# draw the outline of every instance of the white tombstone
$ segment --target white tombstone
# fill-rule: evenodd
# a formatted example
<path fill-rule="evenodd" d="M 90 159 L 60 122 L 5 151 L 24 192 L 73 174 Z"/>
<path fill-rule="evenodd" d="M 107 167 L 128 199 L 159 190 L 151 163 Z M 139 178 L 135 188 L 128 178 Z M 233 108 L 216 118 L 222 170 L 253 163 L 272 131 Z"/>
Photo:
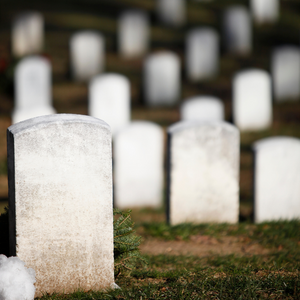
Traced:
<path fill-rule="evenodd" d="M 157 14 L 160 21 L 167 25 L 173 26 L 178 27 L 176 26 L 181 26 L 185 23 L 186 19 L 186 5 L 185 0 L 156 0 L 156 4 Z"/>
<path fill-rule="evenodd" d="M 40 53 L 42 51 L 44 42 L 44 22 L 43 17 L 40 13 L 36 12 L 27 12 L 19 15 L 14 19 L 12 27 L 12 50 L 13 54 L 17 57 L 34 54 Z"/>
<path fill-rule="evenodd" d="M 246 7 L 242 6 L 232 6 L 225 10 L 223 21 L 223 26 L 225 46 L 228 52 L 239 54 L 247 54 L 251 52 L 252 48 L 252 25 L 251 18 L 248 11 Z"/>
<path fill-rule="evenodd" d="M 130 105 L 130 82 L 125 76 L 117 74 L 108 74 L 100 75 L 92 79 L 89 85 L 89 100 L 88 111 L 91 116 L 104 120 L 111 128 L 113 135 L 119 130 L 125 126 L 130 122 L 130 116 L 131 112 Z"/>
<path fill-rule="evenodd" d="M 219 66 L 219 37 L 217 33 L 214 29 L 205 27 L 191 30 L 187 35 L 186 40 L 186 51 L 185 55 L 186 65 L 186 71 L 188 79 L 192 81 L 197 81 L 201 80 L 210 79 L 214 77 L 218 74 Z"/>
<path fill-rule="evenodd" d="M 105 57 L 105 41 L 103 36 L 99 33 L 92 31 L 82 31 L 75 34 L 71 37 L 70 44 L 71 68 L 73 76 L 76 80 L 81 81 L 86 81 L 104 71 Z"/>
<path fill-rule="evenodd" d="M 174 124 L 168 130 L 168 211 L 168 217 L 170 224 L 174 225 L 185 222 L 202 223 L 234 223 L 238 222 L 239 209 L 239 130 L 234 126 L 225 122 L 182 121 Z"/>
<path fill-rule="evenodd" d="M 14 124 L 21 121 L 35 117 L 45 115 L 54 114 L 55 112 L 52 106 L 52 95 L 51 72 L 51 66 L 48 60 L 42 57 L 36 56 L 30 56 L 22 59 L 17 65 L 14 76 L 15 86 L 15 108 L 12 115 L 12 123 Z"/>
<path fill-rule="evenodd" d="M 180 110 L 181 120 L 184 121 L 194 120 L 205 121 L 224 121 L 224 106 L 223 102 L 219 99 L 211 96 L 197 96 L 199 97 L 194 97 L 187 100 L 182 104 Z"/>
<path fill-rule="evenodd" d="M 180 74 L 181 64 L 178 55 L 172 52 L 167 51 L 163 51 L 151 55 L 145 60 L 144 67 L 144 85 L 145 101 L 148 106 L 171 106 L 177 103 L 180 97 L 181 89 L 181 85 Z"/>
<path fill-rule="evenodd" d="M 265 71 L 257 69 L 252 69 L 240 72 L 234 77 L 233 84 L 233 117 L 235 125 L 242 131 L 250 131 L 263 130 L 269 128 L 272 123 L 272 103 L 271 80 L 270 75 Z"/>
<path fill-rule="evenodd" d="M 126 58 L 130 58 L 137 57 L 141 56 L 147 53 L 149 44 L 149 38 L 150 34 L 149 25 L 148 15 L 144 12 L 139 10 L 129 10 L 131 11 L 126 11 L 120 16 L 118 26 L 118 41 L 119 51 L 122 56 Z"/>
<path fill-rule="evenodd" d="M 163 149 L 164 137 L 162 129 L 157 125 L 151 122 L 143 121 L 134 121 L 116 135 L 114 142 L 114 184 L 115 206 L 121 209 L 131 207 L 160 207 L 162 203 L 163 177 Z"/>
<path fill-rule="evenodd" d="M 285 46 L 274 49 L 272 56 L 272 73 L 274 96 L 276 101 L 281 102 L 287 100 L 292 100 L 296 101 L 300 99 L 300 48 L 295 46 Z"/>
<path fill-rule="evenodd" d="M 300 140 L 295 138 L 287 137 L 273 137 L 260 140 L 254 144 L 255 161 L 254 180 L 254 200 L 255 198 L 254 212 L 255 222 L 258 223 L 268 221 L 272 221 L 300 219 Z"/>
<path fill-rule="evenodd" d="M 278 0 L 251 0 L 251 5 L 252 15 L 255 22 L 259 24 L 266 23 L 270 23 L 274 22 L 278 19 L 279 15 L 280 5 L 280 1 Z"/>
<path fill-rule="evenodd" d="M 70 293 L 79 289 L 95 291 L 110 288 L 114 283 L 113 234 L 111 133 L 109 126 L 101 120 L 87 116 L 64 114 L 33 118 L 8 127 L 8 160 L 10 231 L 10 247 L 11 255 L 17 256 L 36 272 L 36 296 L 40 296 L 44 293 Z"/>

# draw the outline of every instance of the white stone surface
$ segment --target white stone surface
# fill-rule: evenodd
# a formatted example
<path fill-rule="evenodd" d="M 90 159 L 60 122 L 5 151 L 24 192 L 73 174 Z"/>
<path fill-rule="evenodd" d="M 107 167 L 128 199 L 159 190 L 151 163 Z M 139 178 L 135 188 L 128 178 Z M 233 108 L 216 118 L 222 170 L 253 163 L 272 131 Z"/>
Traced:
<path fill-rule="evenodd" d="M 115 206 L 119 208 L 138 207 L 161 207 L 162 203 L 163 177 L 163 150 L 164 136 L 161 127 L 151 122 L 143 121 L 134 121 L 129 125 L 117 134 L 114 140 L 114 184 Z"/>
<path fill-rule="evenodd" d="M 158 18 L 159 18 L 161 22 L 165 23 L 166 25 L 175 26 L 175 27 L 184 25 L 184 24 L 186 20 L 186 5 L 185 0 L 156 0 L 156 6 Z"/>
<path fill-rule="evenodd" d="M 272 73 L 274 96 L 276 101 L 279 102 L 287 100 L 292 100 L 296 101 L 300 99 L 300 48 L 295 46 L 282 46 L 274 50 L 272 54 Z"/>
<path fill-rule="evenodd" d="M 149 45 L 150 34 L 149 25 L 149 21 L 148 16 L 145 11 L 137 10 L 130 10 L 122 13 L 119 19 L 118 26 L 118 41 L 119 51 L 122 56 L 126 58 L 132 58 L 141 56 L 147 53 Z"/>
<path fill-rule="evenodd" d="M 262 23 L 270 23 L 274 22 L 279 18 L 280 6 L 280 1 L 278 0 L 251 0 L 250 7 L 251 5 L 252 14 L 254 21 L 259 24 Z"/>
<path fill-rule="evenodd" d="M 15 84 L 15 107 L 12 116 L 12 124 L 31 118 L 44 115 L 54 114 L 55 110 L 52 106 L 52 94 L 51 71 L 51 66 L 48 60 L 42 57 L 36 56 L 30 56 L 22 59 L 18 64 L 15 70 L 14 78 Z"/>
<path fill-rule="evenodd" d="M 257 69 L 252 69 L 243 71 L 236 74 L 233 80 L 233 117 L 235 125 L 241 130 L 246 131 L 264 130 L 271 126 L 272 122 L 272 103 L 271 80 L 270 75 L 265 71 Z"/>
<path fill-rule="evenodd" d="M 171 106 L 175 104 L 179 100 L 181 91 L 181 81 L 180 74 L 181 64 L 178 55 L 172 52 L 166 51 L 155 53 L 147 57 L 144 64 L 144 84 L 145 100 L 148 106 Z"/>
<path fill-rule="evenodd" d="M 105 42 L 104 37 L 99 33 L 94 31 L 90 31 L 81 31 L 75 34 L 71 37 L 70 44 L 71 68 L 74 79 L 81 81 L 86 81 L 97 75 L 102 72 L 103 72 L 105 63 Z"/>
<path fill-rule="evenodd" d="M 12 51 L 14 56 L 19 57 L 27 55 L 36 54 L 42 51 L 44 42 L 44 22 L 43 17 L 40 13 L 36 12 L 24 12 L 16 17 L 13 22 L 12 27 Z"/>
<path fill-rule="evenodd" d="M 129 123 L 131 111 L 130 106 L 130 82 L 124 75 L 110 73 L 98 76 L 92 79 L 89 85 L 89 100 L 88 111 L 91 116 L 104 120 L 111 128 L 113 135 Z"/>
<path fill-rule="evenodd" d="M 103 121 L 87 116 L 63 114 L 33 118 L 8 127 L 8 161 L 10 224 L 10 243 L 12 255 L 16 255 L 25 262 L 27 267 L 33 268 L 36 273 L 36 296 L 46 293 L 67 293 L 72 292 L 80 287 L 84 290 L 98 290 L 110 287 L 114 282 L 113 235 L 111 134 L 109 126 Z"/>
<path fill-rule="evenodd" d="M 197 81 L 201 80 L 210 79 L 214 77 L 218 74 L 219 66 L 219 37 L 217 33 L 213 28 L 203 27 L 194 29 L 188 32 L 186 38 L 186 51 L 185 55 L 186 65 L 186 71 L 188 79 L 192 81 Z"/>
<path fill-rule="evenodd" d="M 254 192 L 255 202 L 254 208 L 255 222 L 258 223 L 266 221 L 272 221 L 285 220 L 300 219 L 300 140 L 295 138 L 287 137 L 273 137 L 260 140 L 254 144 L 255 160 Z"/>
<path fill-rule="evenodd" d="M 182 121 L 171 126 L 168 130 L 169 140 L 168 150 L 169 170 L 169 182 L 168 186 L 169 196 L 169 222 L 173 225 L 186 222 L 201 223 L 221 223 L 225 222 L 230 223 L 238 223 L 239 207 L 239 133 L 237 128 L 229 123 L 219 122 Z"/>
<path fill-rule="evenodd" d="M 194 120 L 205 121 L 224 121 L 224 106 L 223 102 L 219 99 L 211 96 L 197 96 L 199 97 L 194 97 L 186 100 L 181 106 L 180 111 L 181 120 L 184 121 Z"/>
<path fill-rule="evenodd" d="M 227 51 L 232 53 L 239 54 L 247 54 L 251 52 L 252 48 L 252 21 L 249 13 L 246 7 L 238 5 L 239 6 L 232 6 L 225 10 L 223 20 L 223 30 L 225 45 Z"/>

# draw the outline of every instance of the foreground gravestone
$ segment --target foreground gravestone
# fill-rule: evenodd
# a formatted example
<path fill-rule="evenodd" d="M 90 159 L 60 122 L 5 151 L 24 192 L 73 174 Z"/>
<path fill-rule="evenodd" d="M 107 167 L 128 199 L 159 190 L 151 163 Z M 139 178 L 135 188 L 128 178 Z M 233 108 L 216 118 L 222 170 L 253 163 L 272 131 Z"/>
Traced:
<path fill-rule="evenodd" d="M 150 55 L 146 60 L 144 64 L 144 95 L 147 106 L 171 106 L 177 103 L 180 97 L 181 87 L 180 76 L 180 72 L 181 66 L 179 57 L 175 53 L 167 51 L 163 51 Z"/>
<path fill-rule="evenodd" d="M 168 220 L 173 225 L 186 222 L 201 223 L 208 223 L 212 222 L 219 223 L 235 223 L 238 221 L 239 209 L 239 130 L 234 126 L 224 122 L 208 122 L 186 121 L 173 124 L 168 130 Z"/>
<path fill-rule="evenodd" d="M 264 130 L 270 127 L 272 123 L 272 101 L 271 82 L 270 75 L 265 71 L 257 69 L 251 69 L 237 73 L 233 80 L 233 117 L 235 125 L 241 130 L 246 131 Z"/>
<path fill-rule="evenodd" d="M 26 263 L 27 267 L 35 269 L 36 275 L 36 296 L 40 296 L 44 293 L 68 293 L 76 291 L 80 288 L 84 290 L 99 290 L 111 287 L 114 283 L 113 234 L 111 134 L 109 126 L 101 120 L 87 116 L 62 114 L 34 118 L 8 127 L 8 170 L 9 192 L 10 255 L 17 256 Z"/>
<path fill-rule="evenodd" d="M 186 40 L 186 52 L 185 56 L 186 64 L 186 70 L 188 79 L 192 81 L 197 81 L 201 80 L 210 79 L 216 76 L 218 72 L 219 68 L 219 37 L 217 33 L 214 29 L 205 27 L 191 30 L 187 35 Z"/>
<path fill-rule="evenodd" d="M 98 76 L 92 79 L 89 85 L 89 100 L 88 111 L 91 116 L 104 120 L 111 128 L 113 135 L 119 130 L 130 122 L 130 82 L 125 76 L 111 73 L 112 74 L 107 74 Z"/>
<path fill-rule="evenodd" d="M 115 206 L 119 208 L 138 207 L 160 207 L 162 203 L 163 175 L 163 146 L 164 138 L 162 129 L 157 125 L 151 122 L 141 121 L 134 121 L 116 135 L 114 142 L 114 184 Z"/>
<path fill-rule="evenodd" d="M 278 103 L 286 100 L 292 100 L 296 101 L 300 99 L 300 48 L 295 46 L 282 46 L 274 50 L 272 56 L 272 74 L 274 94 L 275 99 Z"/>
<path fill-rule="evenodd" d="M 19 57 L 27 55 L 36 54 L 41 52 L 43 48 L 44 38 L 44 22 L 43 18 L 41 14 L 37 12 L 27 12 L 19 15 L 14 19 L 12 27 L 12 51 L 14 56 Z"/>
<path fill-rule="evenodd" d="M 252 48 L 252 25 L 250 16 L 248 11 L 246 7 L 242 6 L 233 6 L 225 10 L 223 21 L 223 26 L 225 46 L 228 52 L 239 54 L 247 54 L 251 52 Z"/>
<path fill-rule="evenodd" d="M 105 42 L 104 38 L 101 34 L 94 31 L 82 31 L 75 34 L 71 37 L 70 44 L 70 49 L 71 69 L 74 79 L 81 81 L 85 81 L 90 79 L 94 76 L 104 71 L 105 57 Z"/>
<path fill-rule="evenodd" d="M 146 13 L 140 10 L 129 10 L 131 11 L 126 11 L 121 14 L 118 25 L 118 41 L 119 51 L 122 56 L 126 58 L 131 58 L 138 57 L 144 55 L 148 51 L 149 39 L 150 32 L 149 31 L 149 22 L 148 17 Z"/>
<path fill-rule="evenodd" d="M 186 15 L 186 5 L 185 0 L 156 0 L 156 9 L 159 20 L 167 25 L 178 27 L 176 26 L 181 26 L 185 23 Z"/>
<path fill-rule="evenodd" d="M 224 106 L 223 102 L 219 99 L 211 96 L 200 96 L 198 97 L 194 97 L 185 101 L 181 106 L 180 110 L 181 120 L 186 121 L 190 120 L 209 121 L 224 121 Z"/>
<path fill-rule="evenodd" d="M 270 23 L 274 22 L 278 19 L 279 15 L 279 10 L 280 4 L 279 0 L 251 0 L 251 5 L 252 15 L 255 22 L 259 24 L 264 23 Z"/>
<path fill-rule="evenodd" d="M 287 137 L 273 137 L 260 140 L 254 144 L 255 161 L 254 178 L 254 188 L 255 210 L 254 212 L 255 222 L 260 223 L 260 222 L 285 220 L 300 219 L 300 140 L 295 138 Z"/>
<path fill-rule="evenodd" d="M 36 56 L 32 56 L 23 59 L 19 62 L 16 68 L 14 82 L 15 80 L 15 107 L 12 116 L 12 124 L 31 118 L 43 115 L 55 114 L 55 111 L 52 106 L 52 96 L 51 89 L 52 91 L 51 76 L 51 66 L 48 60 L 42 57 Z"/>

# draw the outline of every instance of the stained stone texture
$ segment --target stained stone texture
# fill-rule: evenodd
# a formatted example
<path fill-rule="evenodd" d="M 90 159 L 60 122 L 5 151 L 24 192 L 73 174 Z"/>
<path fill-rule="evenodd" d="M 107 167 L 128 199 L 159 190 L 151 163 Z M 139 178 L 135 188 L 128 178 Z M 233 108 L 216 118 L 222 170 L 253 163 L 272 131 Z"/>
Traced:
<path fill-rule="evenodd" d="M 247 54 L 251 52 L 252 48 L 252 24 L 250 15 L 246 7 L 242 6 L 232 6 L 225 10 L 224 14 L 223 23 L 223 30 L 225 46 L 228 52 L 236 54 Z"/>
<path fill-rule="evenodd" d="M 118 26 L 118 41 L 119 51 L 122 56 L 126 58 L 130 58 L 139 57 L 147 53 L 149 45 L 149 39 L 150 35 L 148 15 L 144 11 L 140 10 L 130 10 L 122 13 L 119 19 Z"/>
<path fill-rule="evenodd" d="M 295 46 L 282 46 L 274 50 L 272 56 L 272 74 L 274 94 L 275 99 L 278 103 L 286 100 L 292 100 L 296 101 L 300 99 L 300 48 Z"/>
<path fill-rule="evenodd" d="M 271 80 L 270 75 L 265 71 L 257 69 L 251 69 L 249 70 L 243 71 L 236 74 L 233 80 L 233 117 L 235 125 L 241 130 L 246 131 L 257 131 L 266 129 L 270 127 L 272 123 L 272 103 Z"/>
<path fill-rule="evenodd" d="M 175 27 L 184 25 L 184 24 L 186 20 L 186 5 L 185 0 L 156 0 L 156 8 L 158 17 L 162 23 Z"/>
<path fill-rule="evenodd" d="M 287 137 L 273 137 L 260 140 L 254 144 L 255 162 L 254 193 L 255 201 L 254 210 L 255 222 L 257 223 L 269 221 L 300 219 L 300 140 L 295 138 Z"/>
<path fill-rule="evenodd" d="M 12 124 L 31 118 L 44 115 L 54 114 L 55 110 L 52 106 L 52 94 L 51 71 L 51 66 L 48 60 L 39 56 L 31 56 L 22 59 L 17 65 L 14 76 L 15 86 L 15 107 L 12 116 Z"/>
<path fill-rule="evenodd" d="M 219 37 L 216 31 L 211 28 L 203 27 L 194 29 L 188 32 L 186 39 L 186 52 L 185 56 L 186 64 L 186 71 L 188 79 L 192 81 L 197 81 L 201 80 L 210 79 L 214 77 L 218 74 L 219 66 Z"/>
<path fill-rule="evenodd" d="M 144 65 L 144 85 L 145 101 L 148 106 L 171 106 L 177 103 L 180 97 L 181 87 L 180 73 L 181 65 L 179 57 L 175 53 L 167 51 L 163 51 L 151 55 L 146 58 Z"/>
<path fill-rule="evenodd" d="M 224 106 L 223 102 L 219 99 L 211 96 L 200 96 L 198 97 L 194 97 L 187 100 L 182 104 L 180 110 L 181 120 L 186 121 L 190 120 L 209 121 L 224 121 Z"/>
<path fill-rule="evenodd" d="M 105 42 L 104 38 L 100 33 L 93 31 L 86 31 L 82 31 L 75 34 L 71 37 L 70 44 L 71 68 L 74 79 L 81 81 L 86 81 L 90 79 L 94 76 L 104 71 L 105 57 Z"/>
<path fill-rule="evenodd" d="M 163 146 L 164 140 L 163 131 L 161 127 L 151 122 L 143 121 L 134 121 L 116 135 L 114 142 L 114 184 L 115 206 L 119 208 L 138 207 L 160 207 L 162 203 L 163 177 Z"/>
<path fill-rule="evenodd" d="M 212 222 L 217 223 L 234 223 L 238 222 L 239 209 L 239 132 L 236 127 L 225 122 L 181 121 L 168 128 L 168 208 L 168 217 L 170 224 L 174 225 L 185 222 L 202 223 L 208 223 Z"/>
<path fill-rule="evenodd" d="M 36 54 L 42 51 L 43 47 L 44 39 L 44 22 L 43 17 L 40 13 L 36 12 L 24 12 L 16 17 L 13 22 L 12 27 L 12 51 L 14 56 L 19 57 L 27 55 Z"/>
<path fill-rule="evenodd" d="M 279 18 L 280 4 L 279 0 L 251 0 L 250 6 L 251 4 L 252 15 L 255 22 L 256 23 L 260 24 L 265 23 L 270 23 L 274 22 Z"/>
<path fill-rule="evenodd" d="M 112 188 L 112 171 L 111 134 L 109 126 L 101 120 L 87 116 L 62 114 L 34 118 L 8 127 L 8 170 L 9 192 L 10 234 L 10 255 L 17 256 L 36 272 L 36 296 L 40 296 L 44 293 L 69 293 L 80 288 L 84 290 L 100 290 L 114 285 Z"/>
<path fill-rule="evenodd" d="M 104 120 L 111 128 L 112 133 L 115 134 L 119 130 L 125 126 L 130 122 L 130 82 L 125 76 L 111 73 L 112 74 L 107 74 L 98 76 L 92 79 L 89 85 L 89 103 L 88 107 L 89 115 Z"/>

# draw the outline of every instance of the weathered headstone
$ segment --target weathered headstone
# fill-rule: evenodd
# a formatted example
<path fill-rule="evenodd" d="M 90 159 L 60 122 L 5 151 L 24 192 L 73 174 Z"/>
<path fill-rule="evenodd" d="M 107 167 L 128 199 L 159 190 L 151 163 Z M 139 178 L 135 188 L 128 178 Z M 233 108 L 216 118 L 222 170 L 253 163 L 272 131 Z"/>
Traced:
<path fill-rule="evenodd" d="M 119 130 L 130 122 L 130 83 L 128 79 L 124 76 L 119 74 L 107 74 L 98 76 L 94 78 L 90 81 L 89 88 L 89 102 L 88 111 L 91 116 L 104 120 L 111 128 L 112 133 L 115 134 Z"/>
<path fill-rule="evenodd" d="M 114 184 L 115 206 L 119 208 L 138 207 L 160 207 L 162 203 L 163 175 L 163 148 L 164 138 L 162 129 L 157 125 L 151 122 L 141 121 L 134 121 L 116 135 L 114 142 Z"/>
<path fill-rule="evenodd" d="M 247 54 L 251 52 L 252 48 L 252 25 L 251 18 L 248 11 L 246 7 L 242 6 L 233 6 L 226 9 L 224 15 L 223 24 L 224 38 L 225 46 L 228 52 L 239 54 Z"/>
<path fill-rule="evenodd" d="M 275 22 L 278 18 L 279 16 L 280 4 L 279 0 L 251 0 L 251 8 L 254 21 L 259 24 L 264 23 L 270 23 Z"/>
<path fill-rule="evenodd" d="M 295 46 L 285 46 L 274 49 L 272 56 L 272 74 L 274 94 L 275 100 L 279 102 L 287 100 L 292 100 L 296 101 L 300 99 L 300 48 Z"/>
<path fill-rule="evenodd" d="M 94 76 L 104 71 L 105 57 L 105 42 L 104 37 L 100 33 L 92 31 L 82 31 L 75 34 L 71 37 L 70 44 L 71 68 L 73 76 L 76 80 L 85 81 L 90 79 Z"/>
<path fill-rule="evenodd" d="M 181 89 L 180 72 L 181 66 L 179 57 L 175 53 L 167 51 L 163 51 L 150 55 L 146 60 L 144 64 L 144 93 L 146 104 L 149 106 L 171 106 L 175 104 L 179 100 L 180 96 Z"/>
<path fill-rule="evenodd" d="M 185 101 L 181 106 L 180 112 L 181 120 L 186 121 L 190 120 L 209 121 L 224 121 L 224 106 L 223 102 L 219 99 L 211 96 L 200 96 L 198 97 L 194 97 Z"/>
<path fill-rule="evenodd" d="M 13 124 L 27 119 L 39 116 L 52 114 L 56 113 L 52 106 L 52 99 L 51 70 L 51 66 L 48 60 L 42 57 L 36 56 L 30 56 L 22 59 L 17 65 L 14 76 L 15 86 L 15 108 L 12 115 L 12 122 Z"/>
<path fill-rule="evenodd" d="M 12 51 L 15 56 L 19 57 L 27 55 L 36 54 L 41 52 L 43 48 L 44 38 L 44 22 L 43 18 L 41 14 L 37 12 L 26 12 L 19 15 L 14 19 L 12 27 Z"/>
<path fill-rule="evenodd" d="M 254 180 L 254 197 L 255 201 L 254 210 L 254 217 L 256 223 L 268 221 L 272 221 L 300 219 L 300 140 L 295 138 L 287 137 L 273 137 L 260 140 L 254 144 L 255 161 Z"/>
<path fill-rule="evenodd" d="M 186 5 L 185 0 L 156 0 L 156 7 L 158 16 L 161 22 L 165 23 L 166 25 L 175 26 L 181 26 L 185 23 L 186 17 Z"/>
<path fill-rule="evenodd" d="M 149 27 L 149 23 L 148 16 L 145 12 L 138 10 L 132 10 L 123 12 L 119 19 L 118 30 L 118 41 L 119 51 L 122 56 L 128 58 L 138 57 L 143 55 L 147 53 L 149 44 L 149 34 L 150 36 Z"/>
<path fill-rule="evenodd" d="M 272 103 L 271 80 L 270 75 L 265 71 L 257 69 L 251 69 L 237 73 L 233 80 L 233 117 L 235 125 L 241 130 L 246 131 L 264 130 L 271 126 L 272 122 Z"/>
<path fill-rule="evenodd" d="M 186 64 L 186 70 L 188 79 L 192 81 L 197 81 L 201 80 L 210 79 L 214 77 L 218 74 L 219 66 L 219 37 L 217 33 L 214 29 L 205 27 L 191 30 L 187 35 L 186 40 L 186 52 L 185 56 Z"/>
<path fill-rule="evenodd" d="M 169 222 L 173 225 L 186 222 L 201 223 L 207 223 L 211 222 L 220 223 L 238 223 L 239 207 L 239 130 L 234 126 L 224 122 L 212 122 L 184 121 L 172 125 L 168 130 L 168 216 Z"/>
<path fill-rule="evenodd" d="M 27 267 L 33 268 L 36 273 L 36 296 L 46 293 L 69 293 L 80 288 L 84 290 L 97 290 L 109 288 L 114 284 L 113 231 L 112 190 L 112 168 L 111 135 L 109 126 L 103 121 L 87 116 L 62 114 L 34 118 L 8 127 L 8 170 L 9 190 L 10 254 L 18 257 L 25 262 Z"/>

